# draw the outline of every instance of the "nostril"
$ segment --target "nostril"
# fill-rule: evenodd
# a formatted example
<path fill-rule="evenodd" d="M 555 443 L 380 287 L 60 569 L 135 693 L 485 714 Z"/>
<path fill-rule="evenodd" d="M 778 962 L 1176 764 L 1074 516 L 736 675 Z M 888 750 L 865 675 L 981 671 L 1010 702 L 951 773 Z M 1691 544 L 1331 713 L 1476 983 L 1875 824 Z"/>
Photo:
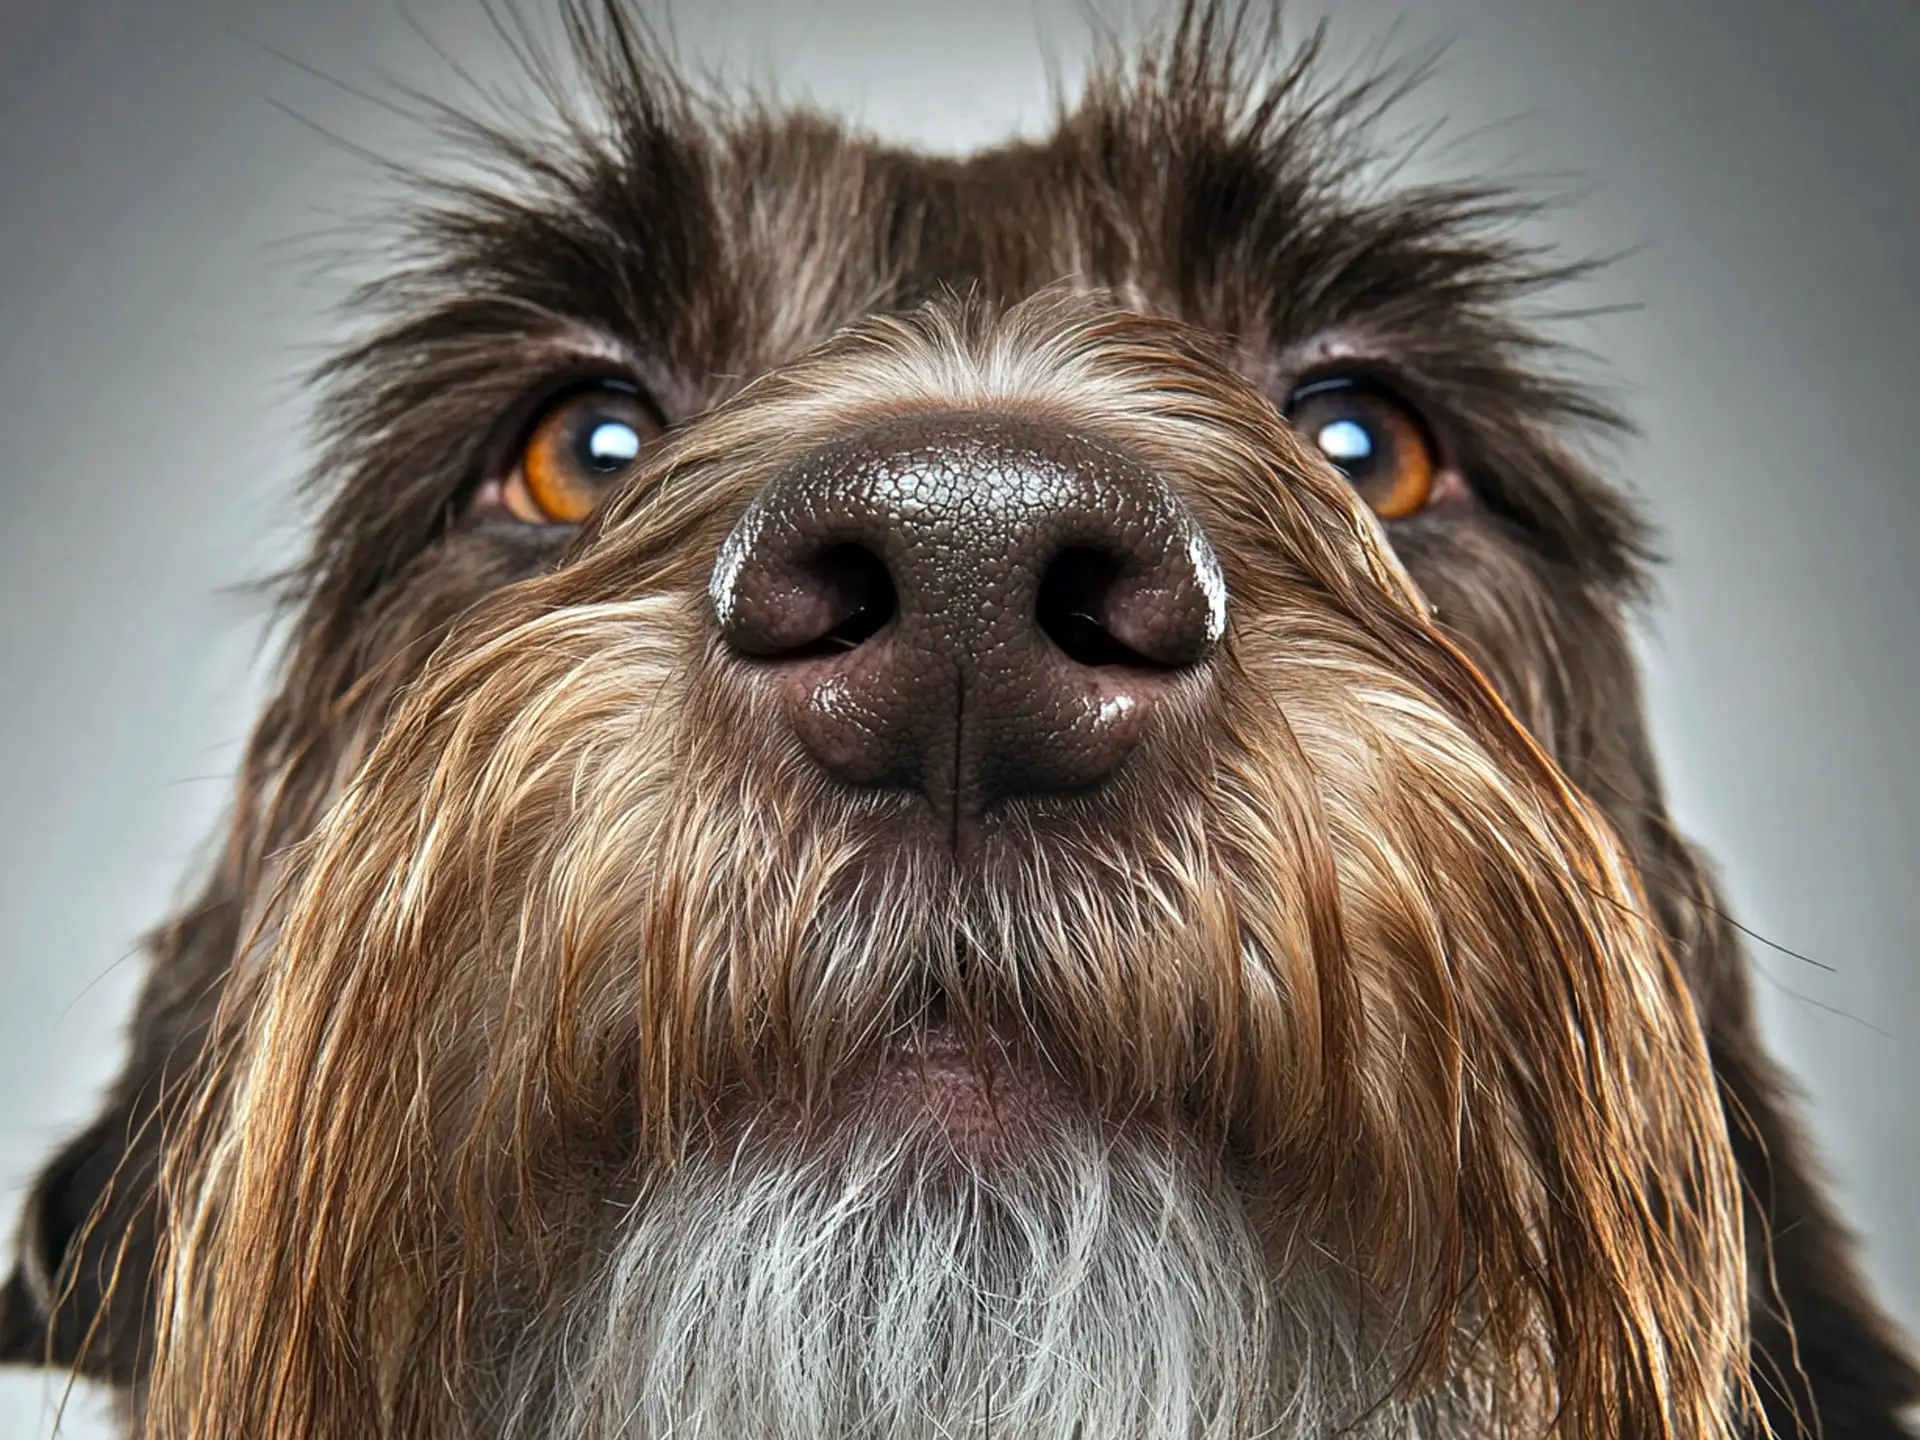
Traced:
<path fill-rule="evenodd" d="M 1124 567 L 1118 559 L 1089 548 L 1071 548 L 1058 555 L 1044 572 L 1037 594 L 1036 618 L 1042 632 L 1076 664 L 1094 668 L 1120 666 L 1162 668 L 1162 663 L 1126 643 L 1114 630 L 1115 604 Z"/>
<path fill-rule="evenodd" d="M 897 595 L 884 561 L 856 543 L 833 546 L 800 563 L 794 578 L 785 640 L 789 643 L 761 652 L 764 659 L 801 659 L 840 654 L 855 649 L 882 629 L 897 611 Z"/>

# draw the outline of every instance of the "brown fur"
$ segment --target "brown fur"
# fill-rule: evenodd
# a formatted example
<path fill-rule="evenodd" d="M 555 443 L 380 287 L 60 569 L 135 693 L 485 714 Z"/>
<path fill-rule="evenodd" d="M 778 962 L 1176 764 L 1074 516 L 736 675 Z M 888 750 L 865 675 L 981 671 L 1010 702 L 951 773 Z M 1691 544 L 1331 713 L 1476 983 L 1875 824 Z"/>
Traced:
<path fill-rule="evenodd" d="M 1721 1436 L 1760 1423 L 1889 1438 L 1920 1383 L 1858 1279 L 1757 1038 L 1742 960 L 1707 871 L 1667 821 L 1622 621 L 1645 564 L 1636 518 L 1578 456 L 1579 431 L 1610 423 L 1513 316 L 1514 302 L 1560 275 L 1506 236 L 1517 202 L 1488 187 L 1370 191 L 1365 131 L 1393 82 L 1330 89 L 1228 11 L 1197 5 L 1137 64 L 1109 66 L 1047 139 L 946 162 L 885 148 L 816 117 L 719 106 L 672 80 L 616 9 L 572 15 L 597 110 L 540 137 L 486 137 L 516 185 L 439 193 L 418 213 L 416 260 L 364 299 L 384 320 L 330 371 L 324 517 L 298 592 L 286 677 L 252 741 L 227 849 L 200 903 L 158 935 L 128 1066 L 101 1119 L 56 1159 L 35 1191 L 0 1323 L 5 1349 L 129 1385 L 143 1433 L 173 1437 L 485 1434 L 559 1392 L 536 1346 L 610 1244 L 617 1212 L 741 1116 L 818 1126 L 839 1086 L 935 992 L 979 1054 L 1012 1036 L 1097 1125 L 1197 1146 L 1225 1166 L 1260 1235 L 1338 1260 L 1338 1310 L 1385 1358 L 1354 1387 L 1385 1431 Z M 875 415 L 944 408 L 1005 409 L 1099 436 L 1174 476 L 1226 565 L 1235 618 L 1213 699 L 1153 771 L 1029 821 L 971 872 L 875 859 L 871 811 L 800 768 L 716 649 L 701 601 L 720 538 L 782 461 Z M 561 377 L 615 372 L 644 382 L 676 430 L 634 483 L 575 538 L 476 521 L 465 502 L 489 454 Z M 1389 375 L 1431 415 L 1472 486 L 1471 504 L 1381 527 L 1272 414 L 1292 375 L 1332 349 Z"/>

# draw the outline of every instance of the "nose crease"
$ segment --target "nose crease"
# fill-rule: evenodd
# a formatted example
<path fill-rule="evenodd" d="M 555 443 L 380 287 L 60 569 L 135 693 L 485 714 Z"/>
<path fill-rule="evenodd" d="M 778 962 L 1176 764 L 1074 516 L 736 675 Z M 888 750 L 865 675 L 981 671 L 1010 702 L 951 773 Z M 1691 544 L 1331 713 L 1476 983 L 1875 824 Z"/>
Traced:
<path fill-rule="evenodd" d="M 930 804 L 956 848 L 974 822 L 1003 801 L 1090 790 L 1112 777 L 1149 732 L 1154 715 L 1193 692 L 1226 628 L 1226 591 L 1216 556 L 1194 516 L 1166 482 L 1120 451 L 1056 427 L 1002 415 L 951 414 L 894 418 L 812 451 L 780 472 L 752 502 L 722 547 L 709 583 L 714 616 L 730 650 L 776 690 L 780 712 L 805 751 L 828 773 L 851 785 L 916 791 Z"/>
<path fill-rule="evenodd" d="M 948 800 L 946 827 L 950 847 L 957 851 L 961 846 L 961 830 L 963 810 L 962 798 L 963 794 L 961 767 L 955 763 L 948 784 Z M 956 758 L 965 752 L 966 687 L 964 674 L 956 676 L 953 728 L 954 734 L 952 752 Z"/>

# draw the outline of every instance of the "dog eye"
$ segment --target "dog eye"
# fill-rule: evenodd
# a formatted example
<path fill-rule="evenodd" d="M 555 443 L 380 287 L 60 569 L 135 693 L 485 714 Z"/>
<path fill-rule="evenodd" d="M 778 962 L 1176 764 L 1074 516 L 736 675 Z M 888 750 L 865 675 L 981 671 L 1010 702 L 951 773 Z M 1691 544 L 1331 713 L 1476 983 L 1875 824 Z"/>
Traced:
<path fill-rule="evenodd" d="M 514 467 L 499 487 L 499 502 L 513 516 L 531 524 L 576 524 L 587 518 L 612 485 L 631 473 L 641 459 L 647 445 L 665 428 L 656 411 L 636 389 L 621 382 L 604 381 L 566 393 L 539 415 L 518 452 Z"/>
<path fill-rule="evenodd" d="M 1296 389 L 1286 404 L 1286 416 L 1296 431 L 1347 477 L 1378 516 L 1384 519 L 1402 518 L 1417 513 L 1431 501 L 1440 469 L 1435 446 L 1424 423 L 1410 405 L 1388 390 L 1363 380 L 1337 377 L 1313 380 Z"/>

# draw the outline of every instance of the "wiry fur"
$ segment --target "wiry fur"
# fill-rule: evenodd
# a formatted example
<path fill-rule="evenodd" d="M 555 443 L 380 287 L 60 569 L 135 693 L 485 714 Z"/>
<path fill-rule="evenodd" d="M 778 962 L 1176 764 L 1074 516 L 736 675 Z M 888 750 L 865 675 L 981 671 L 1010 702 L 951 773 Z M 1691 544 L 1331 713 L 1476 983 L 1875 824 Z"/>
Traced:
<path fill-rule="evenodd" d="M 300 594 L 287 675 L 251 746 L 228 851 L 203 901 L 161 936 L 126 1078 L 36 1191 L 0 1337 L 132 1386 L 136 1423 L 151 1436 L 1051 1435 L 1735 1434 L 1750 1379 L 1774 1425 L 1887 1437 L 1920 1385 L 1857 1281 L 1758 1048 L 1738 954 L 1704 870 L 1666 820 L 1620 617 L 1640 578 L 1638 525 L 1571 449 L 1568 429 L 1607 417 L 1554 375 L 1510 307 L 1554 275 L 1501 232 L 1514 202 L 1485 188 L 1368 191 L 1364 127 L 1391 86 L 1321 89 L 1310 49 L 1266 76 L 1253 24 L 1199 5 L 1142 61 L 1108 68 L 1048 139 L 945 162 L 851 138 L 825 120 L 719 107 L 666 76 L 618 9 L 569 12 L 597 109 L 547 137 L 490 137 L 512 187 L 440 194 L 418 220 L 419 261 L 365 298 L 388 318 L 333 370 L 326 512 Z M 1105 792 L 1022 810 L 972 867 L 877 840 L 902 798 L 843 793 L 805 766 L 717 647 L 703 596 L 724 533 L 781 463 L 875 416 L 958 407 L 1032 415 L 1123 448 L 1175 482 L 1222 556 L 1235 618 L 1207 703 Z M 489 452 L 561 378 L 616 369 L 644 382 L 677 427 L 665 450 L 572 542 L 474 519 L 463 502 Z M 1390 374 L 1429 409 L 1473 486 L 1473 505 L 1380 528 L 1272 414 L 1273 393 L 1329 348 Z M 945 1154 L 938 1116 L 888 1129 L 861 1077 L 938 1009 L 988 1073 L 1048 1087 L 1058 1124 L 1011 1140 L 1039 1164 Z"/>
<path fill-rule="evenodd" d="M 1298 1433 L 1316 1433 L 1479 1376 L 1491 1433 L 1531 1433 L 1557 1409 L 1572 1432 L 1719 1434 L 1729 1413 L 1739 1288 L 1731 1176 L 1700 1037 L 1621 854 L 1458 653 L 1440 638 L 1343 481 L 1312 462 L 1264 406 L 1164 327 L 1043 295 L 998 322 L 935 311 L 870 324 L 770 375 L 687 434 L 566 567 L 502 595 L 428 667 L 316 838 L 272 947 L 229 982 L 235 1034 L 180 1171 L 178 1247 L 153 1401 L 167 1435 L 432 1433 L 493 1428 L 498 1417 L 465 1317 L 563 1315 L 597 1258 L 631 1245 L 615 1195 L 654 1225 L 654 1176 L 673 1173 L 732 1110 L 760 1123 L 827 1124 L 851 1074 L 920 1015 L 929 982 L 977 1050 L 1009 1035 L 1101 1127 L 1224 1145 L 1229 1172 L 1194 1201 L 1157 1184 L 1162 1210 L 1110 1214 L 1107 1248 L 1146 1247 L 1156 1228 L 1219 1233 L 1215 1256 L 1296 1337 L 1304 1304 L 1316 1345 L 1373 1347 L 1364 1375 L 1305 1403 Z M 1110 439 L 1189 485 L 1239 607 L 1217 702 L 1169 748 L 1184 764 L 1023 816 L 976 865 L 878 848 L 874 820 L 902 798 L 841 793 L 804 767 L 709 635 L 702 558 L 771 472 L 852 424 L 904 407 L 1015 410 Z M 1246 1391 L 1091 1433 L 1243 1435 L 1282 1424 L 1300 1382 L 1291 1352 L 1235 1377 Z M 867 1414 L 855 1389 L 790 1435 L 940 1435 L 964 1420 L 918 1388 Z M 1135 1394 L 1116 1347 L 1017 1433 L 1061 1433 Z M 1353 1333 L 1324 1329 L 1329 1287 L 1232 1260 L 1255 1242 L 1332 1266 Z M 812 1334 L 864 1340 L 842 1360 L 852 1375 L 880 1372 L 894 1335 L 832 1321 L 842 1292 L 811 1290 Z M 1064 1245 L 1077 1202 L 1015 1165 L 1007 1189 L 1037 1188 L 1009 1221 Z M 640 1350 L 632 1365 L 710 1400 L 729 1387 Z M 987 1334 L 1016 1323 L 1022 1289 L 976 1286 Z M 884 1190 L 843 1197 L 848 1226 L 892 1233 Z M 773 1336 L 761 1309 L 740 1298 L 706 1322 Z M 987 1386 L 992 1372 L 920 1365 L 922 1387 Z M 674 1389 L 615 1396 L 645 1414 L 683 1415 Z M 1141 1311 L 1124 1333 L 1205 1340 Z M 833 1127 L 801 1168 L 839 1173 Z M 710 1198 L 722 1223 L 755 1162 Z M 875 1264 L 928 1243 L 913 1233 L 875 1246 Z M 1209 1296 L 1202 1265 L 1162 1286 Z M 1145 1184 L 1120 1145 L 1111 1183 Z M 356 1096 L 318 1117 L 315 1094 Z"/>

